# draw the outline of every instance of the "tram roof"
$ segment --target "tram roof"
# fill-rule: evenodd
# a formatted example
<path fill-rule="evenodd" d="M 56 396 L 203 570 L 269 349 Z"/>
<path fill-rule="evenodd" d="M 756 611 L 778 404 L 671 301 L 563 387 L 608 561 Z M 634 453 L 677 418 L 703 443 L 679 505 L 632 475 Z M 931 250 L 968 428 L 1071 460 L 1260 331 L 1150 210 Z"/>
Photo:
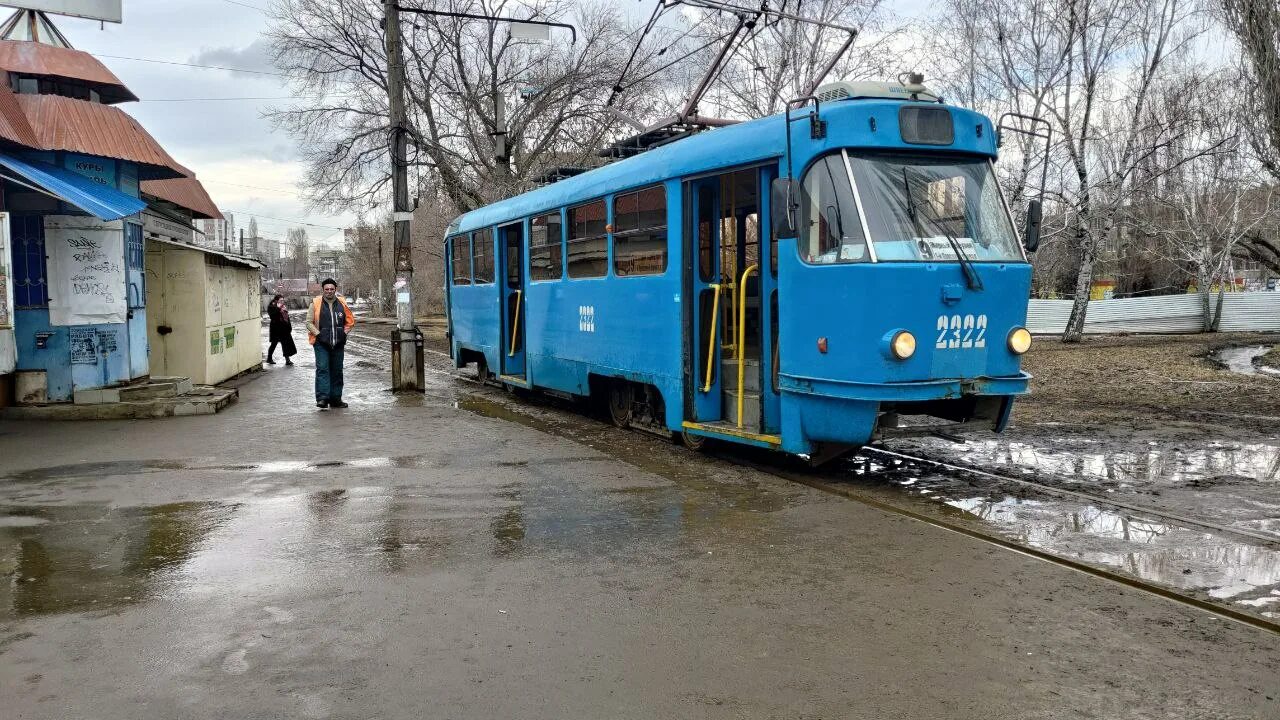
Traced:
<path fill-rule="evenodd" d="M 780 158 L 785 152 L 784 115 L 779 114 L 706 131 L 636 155 L 460 215 L 451 223 L 447 235 L 489 227 L 599 199 L 610 194 L 645 187 L 672 179 Z M 804 142 L 810 151 L 801 155 L 804 159 L 831 149 L 857 147 L 935 152 L 965 152 L 996 157 L 995 131 L 989 119 L 971 110 L 945 105 L 955 120 L 955 142 L 946 146 L 926 146 L 903 143 L 898 132 L 898 109 L 909 103 L 891 100 L 851 99 L 822 104 L 820 116 L 827 124 L 826 138 L 811 141 L 804 110 L 792 111 L 792 150 Z M 870 118 L 875 118 L 878 131 L 871 131 Z"/>

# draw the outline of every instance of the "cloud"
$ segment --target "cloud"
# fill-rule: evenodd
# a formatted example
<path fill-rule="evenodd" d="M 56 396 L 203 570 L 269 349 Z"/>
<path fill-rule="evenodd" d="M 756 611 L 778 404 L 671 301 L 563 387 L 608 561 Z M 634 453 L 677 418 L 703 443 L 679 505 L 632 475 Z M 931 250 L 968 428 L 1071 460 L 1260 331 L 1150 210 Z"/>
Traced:
<path fill-rule="evenodd" d="M 273 64 L 271 44 L 267 39 L 260 37 L 245 47 L 220 47 L 203 49 L 189 59 L 191 64 L 211 65 L 267 72 L 278 72 L 278 68 Z"/>

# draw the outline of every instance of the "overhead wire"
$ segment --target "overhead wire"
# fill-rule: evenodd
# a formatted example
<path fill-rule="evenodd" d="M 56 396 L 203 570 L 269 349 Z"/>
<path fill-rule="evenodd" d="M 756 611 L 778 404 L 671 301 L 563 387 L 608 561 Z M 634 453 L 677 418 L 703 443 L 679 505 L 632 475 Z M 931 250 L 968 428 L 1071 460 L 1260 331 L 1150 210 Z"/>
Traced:
<path fill-rule="evenodd" d="M 223 0 L 223 2 L 251 9 L 256 10 L 265 14 L 268 11 L 264 8 L 252 5 L 236 0 Z"/>
<path fill-rule="evenodd" d="M 243 210 L 229 209 L 227 211 L 237 214 L 242 214 L 247 216 L 290 223 L 307 226 L 333 230 L 343 230 L 346 228 L 340 227 L 313 223 L 294 218 L 284 218 L 264 215 Z"/>
<path fill-rule="evenodd" d="M 261 70 L 251 70 L 251 69 L 183 62 L 106 54 L 90 53 L 93 57 L 171 65 L 205 69 L 212 69 L 253 74 L 277 76 L 284 77 L 285 73 Z"/>

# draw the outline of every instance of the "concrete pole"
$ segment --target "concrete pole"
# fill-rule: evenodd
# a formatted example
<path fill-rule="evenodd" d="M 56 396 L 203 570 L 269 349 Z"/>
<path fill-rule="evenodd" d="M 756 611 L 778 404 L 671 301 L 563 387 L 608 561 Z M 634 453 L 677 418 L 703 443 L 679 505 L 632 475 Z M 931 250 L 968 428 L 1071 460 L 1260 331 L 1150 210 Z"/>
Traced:
<path fill-rule="evenodd" d="M 409 203 L 407 164 L 407 116 L 404 95 L 404 65 L 399 16 L 396 0 L 384 0 L 384 25 L 388 71 L 388 87 L 391 143 L 394 236 L 396 284 L 397 331 L 393 334 L 393 355 L 398 361 L 392 372 L 392 390 L 424 390 L 421 380 L 423 373 L 420 353 L 416 351 L 417 330 L 414 324 L 412 294 L 412 269 L 410 223 L 412 213 Z"/>

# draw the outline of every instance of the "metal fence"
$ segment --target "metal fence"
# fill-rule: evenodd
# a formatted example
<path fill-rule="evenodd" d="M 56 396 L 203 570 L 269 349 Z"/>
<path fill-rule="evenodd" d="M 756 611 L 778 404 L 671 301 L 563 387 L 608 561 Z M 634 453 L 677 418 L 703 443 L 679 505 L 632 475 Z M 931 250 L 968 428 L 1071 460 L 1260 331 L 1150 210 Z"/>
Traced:
<path fill-rule="evenodd" d="M 1084 329 L 1085 334 L 1130 333 L 1194 333 L 1203 331 L 1201 297 L 1195 294 L 1090 301 Z M 1254 292 L 1250 293 L 1228 293 L 1223 297 L 1222 318 L 1219 325 L 1221 331 L 1280 331 L 1280 292 Z M 1033 334 L 1059 334 L 1064 331 L 1072 305 L 1072 300 L 1046 300 L 1032 299 L 1029 306 L 1027 327 Z M 1210 300 L 1216 305 L 1216 293 Z"/>

